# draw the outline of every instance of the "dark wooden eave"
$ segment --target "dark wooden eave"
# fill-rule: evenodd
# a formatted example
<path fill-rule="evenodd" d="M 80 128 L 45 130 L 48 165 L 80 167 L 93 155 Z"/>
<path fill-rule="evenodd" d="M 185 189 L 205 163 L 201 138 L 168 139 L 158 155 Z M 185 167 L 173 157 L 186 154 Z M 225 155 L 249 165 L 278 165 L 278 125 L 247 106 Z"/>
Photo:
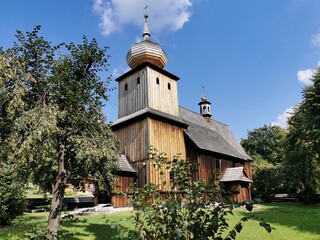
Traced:
<path fill-rule="evenodd" d="M 186 129 L 189 125 L 187 124 L 178 117 L 173 115 L 169 114 L 150 108 L 145 108 L 143 109 L 138 111 L 127 116 L 123 117 L 119 119 L 115 122 L 113 123 L 112 128 L 114 130 L 121 128 L 121 127 L 137 121 L 148 117 L 167 123 Z"/>
<path fill-rule="evenodd" d="M 146 62 L 141 64 L 135 68 L 125 73 L 116 79 L 118 82 L 134 73 L 144 68 L 145 67 L 149 67 L 158 72 L 159 72 L 164 75 L 176 81 L 180 79 L 180 78 L 173 74 L 148 62 Z"/>

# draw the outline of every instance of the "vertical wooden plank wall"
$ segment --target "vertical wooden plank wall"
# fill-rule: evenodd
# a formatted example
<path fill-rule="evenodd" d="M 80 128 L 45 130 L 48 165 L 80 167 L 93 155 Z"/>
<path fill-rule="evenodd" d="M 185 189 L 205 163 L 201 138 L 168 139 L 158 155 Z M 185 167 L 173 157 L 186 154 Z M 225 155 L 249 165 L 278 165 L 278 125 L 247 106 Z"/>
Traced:
<path fill-rule="evenodd" d="M 124 117 L 147 107 L 149 107 L 163 112 L 177 116 L 179 115 L 178 96 L 177 81 L 146 66 L 146 67 L 121 80 L 118 86 L 118 118 Z M 159 79 L 159 83 L 157 83 L 157 78 Z M 170 89 L 168 88 L 168 84 L 170 84 Z M 139 77 L 139 83 L 137 82 Z"/>
<path fill-rule="evenodd" d="M 186 150 L 187 160 L 194 164 L 198 165 L 198 171 L 193 173 L 192 176 L 192 180 L 194 181 L 198 181 L 201 179 L 199 175 L 200 170 L 199 157 L 198 151 L 195 146 L 190 140 L 188 137 L 185 137 Z"/>
<path fill-rule="evenodd" d="M 252 171 L 251 162 L 247 161 L 249 162 L 245 162 L 244 169 L 245 167 L 246 173 L 249 179 L 250 178 L 252 181 Z"/>
<path fill-rule="evenodd" d="M 115 194 L 113 194 L 112 199 L 112 203 L 113 207 L 127 207 L 131 206 L 131 202 L 129 197 L 126 197 L 121 194 L 121 193 L 132 194 L 132 190 L 130 189 L 130 185 L 133 184 L 134 180 L 134 177 L 126 176 L 117 176 L 115 180 L 115 185 L 114 190 Z"/>
<path fill-rule="evenodd" d="M 156 71 L 149 67 L 147 68 L 148 84 L 148 107 L 170 114 L 177 116 L 179 116 L 178 95 L 177 85 L 177 81 L 170 78 Z M 159 80 L 159 84 L 157 84 L 157 77 Z M 168 84 L 170 84 L 170 89 L 168 89 Z"/>
<path fill-rule="evenodd" d="M 169 159 L 172 159 L 174 155 L 181 154 L 182 159 L 186 158 L 183 129 L 154 119 L 150 119 L 148 120 L 150 132 L 150 144 L 157 149 L 159 153 L 163 152 L 166 153 Z M 151 162 L 150 161 L 147 167 L 147 172 L 149 172 L 149 176 L 147 176 L 150 182 L 150 183 L 159 184 L 163 183 L 163 181 L 170 182 L 170 177 L 167 171 L 165 171 L 165 178 L 160 180 L 159 175 Z M 163 187 L 162 188 L 163 191 L 170 190 Z"/>
<path fill-rule="evenodd" d="M 121 143 L 121 152 L 127 156 L 130 161 L 135 162 L 147 159 L 148 157 L 149 138 L 147 125 L 148 123 L 147 119 L 143 119 L 143 120 L 135 122 L 121 128 L 114 131 Z"/>
<path fill-rule="evenodd" d="M 146 68 L 141 69 L 141 70 L 136 72 L 129 76 L 128 76 L 120 81 L 118 87 L 118 118 L 120 118 L 128 115 L 144 108 L 147 107 L 148 102 L 147 91 L 147 72 Z M 138 78 L 140 78 L 140 83 L 138 83 Z"/>
<path fill-rule="evenodd" d="M 216 167 L 215 164 L 216 160 L 217 159 L 212 156 L 205 155 L 201 154 L 199 158 L 199 176 L 201 176 L 201 179 L 205 180 L 205 183 L 209 183 L 210 178 L 214 175 Z"/>

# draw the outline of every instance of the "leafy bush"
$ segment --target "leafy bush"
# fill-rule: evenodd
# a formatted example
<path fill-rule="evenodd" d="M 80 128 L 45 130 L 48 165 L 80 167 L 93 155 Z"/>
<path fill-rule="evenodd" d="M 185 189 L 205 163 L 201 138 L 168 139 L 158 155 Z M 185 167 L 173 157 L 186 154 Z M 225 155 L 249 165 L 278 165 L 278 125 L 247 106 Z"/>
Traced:
<path fill-rule="evenodd" d="M 148 184 L 141 188 L 134 188 L 134 193 L 132 199 L 133 206 L 136 210 L 133 216 L 133 220 L 135 227 L 127 236 L 120 237 L 117 239 L 140 239 L 147 240 L 156 239 L 160 240 L 165 239 L 177 239 L 181 240 L 198 239 L 224 239 L 226 240 L 235 239 L 236 235 L 242 230 L 242 222 L 248 221 L 246 217 L 242 218 L 231 230 L 228 230 L 229 226 L 227 216 L 231 214 L 235 206 L 227 201 L 221 200 L 220 187 L 214 183 L 214 178 L 208 185 L 203 181 L 192 181 L 191 177 L 196 167 L 189 162 L 177 156 L 171 161 L 167 158 L 165 154 L 158 154 L 156 150 L 151 147 L 151 159 L 158 172 L 160 179 L 164 180 L 165 170 L 172 174 L 170 183 L 163 182 L 162 184 L 172 191 L 161 192 L 158 185 L 152 184 Z M 269 224 L 261 221 L 260 225 L 270 232 L 271 228 Z"/>
<path fill-rule="evenodd" d="M 72 196 L 74 194 L 74 190 L 70 188 L 65 188 L 64 193 L 65 196 Z"/>
<path fill-rule="evenodd" d="M 284 171 L 282 164 L 275 165 L 266 161 L 266 160 L 262 159 L 259 155 L 255 155 L 254 158 L 255 160 L 252 166 L 253 173 L 254 177 L 254 192 L 255 196 L 260 198 L 267 202 L 270 201 L 275 193 L 283 192 L 287 192 L 289 187 L 288 186 L 288 182 L 286 177 Z"/>
<path fill-rule="evenodd" d="M 3 161 L 0 165 L 0 225 L 2 226 L 10 224 L 15 217 L 23 213 L 25 208 L 24 190 L 22 185 L 18 183 L 15 179 L 13 172 L 14 170 L 9 165 L 8 167 Z"/>

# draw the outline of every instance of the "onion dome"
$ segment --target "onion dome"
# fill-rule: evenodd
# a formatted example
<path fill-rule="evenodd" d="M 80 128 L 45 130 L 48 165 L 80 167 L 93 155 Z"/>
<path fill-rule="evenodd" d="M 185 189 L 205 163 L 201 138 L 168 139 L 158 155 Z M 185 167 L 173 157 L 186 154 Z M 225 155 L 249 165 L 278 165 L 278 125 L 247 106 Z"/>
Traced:
<path fill-rule="evenodd" d="M 138 66 L 143 63 L 147 62 L 152 63 L 152 64 L 161 68 L 164 68 L 167 63 L 167 58 L 166 54 L 163 49 L 159 44 L 155 43 L 150 40 L 150 34 L 148 26 L 148 15 L 146 14 L 144 15 L 145 21 L 143 35 L 143 39 L 140 43 L 133 44 L 129 51 L 128 51 L 126 59 L 128 64 L 131 68 L 134 68 Z"/>

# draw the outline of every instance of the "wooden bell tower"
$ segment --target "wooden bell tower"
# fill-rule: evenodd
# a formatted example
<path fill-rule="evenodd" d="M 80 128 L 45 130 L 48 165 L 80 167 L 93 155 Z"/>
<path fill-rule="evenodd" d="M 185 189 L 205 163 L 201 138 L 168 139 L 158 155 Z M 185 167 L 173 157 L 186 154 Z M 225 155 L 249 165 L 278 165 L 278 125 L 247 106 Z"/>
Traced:
<path fill-rule="evenodd" d="M 181 153 L 182 157 L 185 158 L 184 130 L 187 126 L 179 117 L 178 92 L 177 85 L 178 77 L 163 69 L 167 62 L 167 57 L 164 51 L 160 45 L 151 41 L 148 25 L 148 15 L 145 15 L 145 21 L 142 41 L 132 45 L 127 54 L 127 63 L 132 69 L 117 79 L 118 83 L 118 120 L 114 123 L 113 128 L 121 143 L 122 154 L 124 154 L 138 173 L 137 179 L 138 185 L 142 186 L 147 183 L 161 184 L 162 181 L 170 182 L 170 176 L 166 173 L 166 179 L 159 179 L 149 158 L 148 150 L 151 145 L 159 151 L 166 153 L 170 159 L 175 155 Z"/>

